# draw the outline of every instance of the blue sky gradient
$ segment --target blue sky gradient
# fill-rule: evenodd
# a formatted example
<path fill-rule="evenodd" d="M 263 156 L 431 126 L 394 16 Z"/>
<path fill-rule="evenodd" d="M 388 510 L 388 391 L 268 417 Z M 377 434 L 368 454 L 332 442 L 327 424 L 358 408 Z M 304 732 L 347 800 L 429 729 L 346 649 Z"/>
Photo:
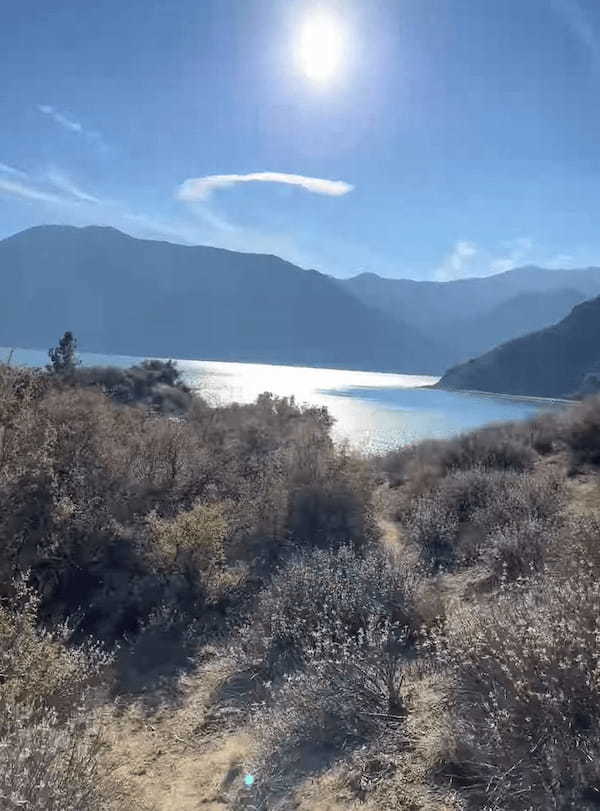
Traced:
<path fill-rule="evenodd" d="M 595 0 L 335 0 L 320 2 L 265 0 L 100 0 L 93 2 L 21 0 L 3 7 L 0 31 L 0 238 L 38 223 L 110 224 L 135 235 L 269 253 L 343 277 L 367 270 L 383 275 L 427 279 L 481 275 L 528 263 L 566 267 L 600 264 L 600 234 L 597 223 L 600 194 L 600 4 Z M 318 85 L 300 72 L 294 52 L 302 23 L 320 7 L 339 20 L 345 37 L 339 74 Z M 308 189 L 294 182 L 220 182 L 197 196 L 182 194 L 183 183 L 195 178 L 267 172 L 344 182 L 348 187 Z"/>

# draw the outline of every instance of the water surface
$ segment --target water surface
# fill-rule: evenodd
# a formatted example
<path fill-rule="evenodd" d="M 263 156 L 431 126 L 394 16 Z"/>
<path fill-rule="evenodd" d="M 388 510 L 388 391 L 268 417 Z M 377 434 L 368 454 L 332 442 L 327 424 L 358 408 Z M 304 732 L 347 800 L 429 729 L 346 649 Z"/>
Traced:
<path fill-rule="evenodd" d="M 244 363 L 180 360 L 178 364 L 187 382 L 212 404 L 249 403 L 265 390 L 281 396 L 294 396 L 298 402 L 314 405 L 325 405 L 335 419 L 334 435 L 337 440 L 347 440 L 355 447 L 368 452 L 383 451 L 422 439 L 435 437 L 444 438 L 492 422 L 522 419 L 557 406 L 550 401 L 535 401 L 428 389 L 438 378 L 423 376 Z M 139 362 L 139 358 L 81 353 L 81 360 L 86 365 L 109 365 L 126 366 Z M 44 365 L 47 361 L 47 352 L 18 349 L 13 356 L 14 362 L 29 365 Z M 5 359 L 9 351 L 0 349 L 0 358 Z"/>

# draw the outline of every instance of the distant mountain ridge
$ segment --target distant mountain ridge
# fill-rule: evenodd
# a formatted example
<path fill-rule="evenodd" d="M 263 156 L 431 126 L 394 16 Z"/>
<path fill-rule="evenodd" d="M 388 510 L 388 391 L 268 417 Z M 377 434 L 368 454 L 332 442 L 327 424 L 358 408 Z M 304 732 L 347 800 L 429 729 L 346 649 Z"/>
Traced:
<path fill-rule="evenodd" d="M 570 397 L 586 388 L 586 379 L 600 372 L 600 297 L 576 305 L 569 315 L 557 324 L 508 342 L 477 358 L 448 370 L 438 384 L 441 388 L 484 391 L 510 394 L 549 397 Z"/>
<path fill-rule="evenodd" d="M 274 256 L 235 252 L 207 246 L 189 246 L 133 238 L 113 228 L 94 226 L 80 227 L 48 225 L 31 228 L 0 241 L 0 271 L 3 291 L 0 300 L 0 345 L 40 348 L 54 343 L 66 328 L 78 334 L 81 348 L 101 353 L 261 362 L 428 374 L 437 374 L 502 342 L 558 321 L 579 301 L 600 294 L 600 268 L 565 271 L 524 267 L 489 277 L 443 282 L 386 279 L 367 273 L 344 281 L 313 270 L 305 270 Z"/>
<path fill-rule="evenodd" d="M 365 273 L 339 282 L 365 304 L 389 315 L 393 314 L 427 334 L 435 329 L 436 340 L 443 345 L 452 365 L 464 361 L 508 340 L 555 323 L 568 314 L 575 304 L 600 294 L 600 268 L 564 270 L 550 270 L 527 265 L 492 276 L 441 282 L 383 278 L 371 273 Z"/>
<path fill-rule="evenodd" d="M 239 253 L 205 246 L 192 247 L 132 238 L 112 228 L 97 227 L 43 226 L 26 230 L 0 242 L 0 270 L 3 294 L 0 303 L 0 345 L 42 347 L 52 344 L 65 329 L 73 330 L 85 350 L 105 353 L 299 364 L 421 373 L 438 370 L 443 354 L 435 343 L 399 320 L 375 311 L 344 290 L 331 278 L 314 270 L 303 270 L 274 256 Z"/>

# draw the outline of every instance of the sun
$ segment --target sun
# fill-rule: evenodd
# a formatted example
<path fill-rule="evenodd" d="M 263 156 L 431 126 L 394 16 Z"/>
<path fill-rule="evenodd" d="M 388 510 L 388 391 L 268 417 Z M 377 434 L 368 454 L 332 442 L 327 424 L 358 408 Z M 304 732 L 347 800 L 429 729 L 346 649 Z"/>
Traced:
<path fill-rule="evenodd" d="M 307 18 L 301 26 L 298 44 L 298 59 L 300 67 L 305 76 L 313 81 L 323 83 L 331 79 L 339 72 L 342 60 L 344 47 L 344 33 L 342 25 L 335 17 L 323 11 L 319 11 Z"/>

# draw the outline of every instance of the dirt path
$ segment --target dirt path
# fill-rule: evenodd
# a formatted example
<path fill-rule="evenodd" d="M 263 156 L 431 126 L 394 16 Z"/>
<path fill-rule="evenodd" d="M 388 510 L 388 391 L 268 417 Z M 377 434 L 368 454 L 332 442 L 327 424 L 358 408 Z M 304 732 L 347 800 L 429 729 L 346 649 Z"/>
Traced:
<path fill-rule="evenodd" d="M 219 811 L 233 808 L 232 799 L 244 778 L 244 762 L 249 756 L 253 741 L 243 725 L 232 731 L 202 730 L 211 710 L 210 696 L 223 673 L 223 665 L 217 660 L 214 666 L 201 668 L 197 672 L 182 678 L 182 694 L 174 707 L 166 696 L 161 708 L 149 714 L 142 701 L 129 707 L 125 713 L 110 720 L 109 724 L 117 767 L 114 775 L 126 783 L 127 805 L 133 811 L 196 811 L 200 809 Z"/>

